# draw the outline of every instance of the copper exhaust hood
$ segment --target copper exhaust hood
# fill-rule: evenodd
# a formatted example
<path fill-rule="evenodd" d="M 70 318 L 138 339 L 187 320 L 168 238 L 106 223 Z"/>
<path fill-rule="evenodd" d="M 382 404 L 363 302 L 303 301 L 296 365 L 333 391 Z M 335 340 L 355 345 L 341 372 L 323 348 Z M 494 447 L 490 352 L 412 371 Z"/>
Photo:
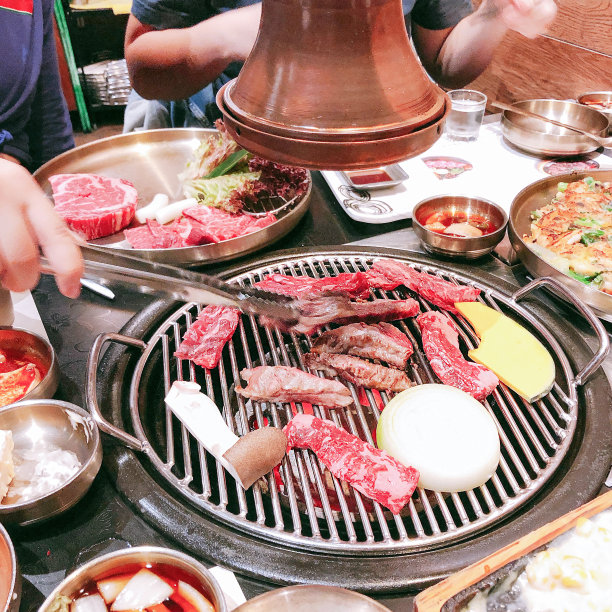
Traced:
<path fill-rule="evenodd" d="M 261 20 L 257 40 L 238 77 L 223 86 L 217 95 L 217 102 L 229 131 L 240 145 L 255 154 L 287 164 L 304 166 L 313 169 L 356 169 L 391 163 L 417 155 L 430 147 L 439 138 L 450 103 L 447 95 L 430 80 L 417 58 L 406 31 L 401 0 L 263 0 Z"/>

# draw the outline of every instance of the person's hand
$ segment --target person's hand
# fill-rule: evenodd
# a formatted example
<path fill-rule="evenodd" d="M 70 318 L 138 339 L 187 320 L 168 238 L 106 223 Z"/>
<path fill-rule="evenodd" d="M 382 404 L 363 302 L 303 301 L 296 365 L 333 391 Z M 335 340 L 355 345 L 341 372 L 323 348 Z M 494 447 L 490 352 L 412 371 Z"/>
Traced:
<path fill-rule="evenodd" d="M 0 283 L 7 289 L 18 292 L 33 288 L 37 284 L 40 274 L 39 245 L 47 258 L 56 274 L 56 281 L 61 292 L 68 297 L 78 297 L 80 290 L 80 279 L 83 273 L 83 264 L 80 251 L 63 220 L 55 213 L 51 203 L 25 168 L 6 159 L 0 159 Z"/>
<path fill-rule="evenodd" d="M 505 26 L 529 38 L 534 38 L 545 31 L 555 18 L 557 11 L 557 7 L 554 0 L 484 0 L 482 8 L 495 13 Z"/>

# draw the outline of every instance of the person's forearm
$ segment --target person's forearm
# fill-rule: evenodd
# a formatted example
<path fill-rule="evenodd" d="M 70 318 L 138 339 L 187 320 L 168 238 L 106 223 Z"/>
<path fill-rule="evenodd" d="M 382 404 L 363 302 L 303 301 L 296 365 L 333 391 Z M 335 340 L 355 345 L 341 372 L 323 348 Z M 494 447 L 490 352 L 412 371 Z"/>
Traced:
<path fill-rule="evenodd" d="M 147 31 L 129 40 L 129 28 L 126 43 L 126 57 L 133 86 L 141 96 L 151 99 L 180 99 L 192 95 L 217 78 L 231 62 L 245 60 L 252 47 L 258 30 L 259 20 L 259 4 L 244 8 L 225 12 L 189 28 Z"/>
<path fill-rule="evenodd" d="M 462 20 L 452 31 L 445 41 L 439 54 L 436 64 L 434 77 L 442 85 L 449 88 L 461 87 L 477 78 L 484 70 L 492 59 L 494 51 L 505 35 L 508 29 L 499 17 L 499 11 L 488 9 L 485 1 L 477 11 Z"/>

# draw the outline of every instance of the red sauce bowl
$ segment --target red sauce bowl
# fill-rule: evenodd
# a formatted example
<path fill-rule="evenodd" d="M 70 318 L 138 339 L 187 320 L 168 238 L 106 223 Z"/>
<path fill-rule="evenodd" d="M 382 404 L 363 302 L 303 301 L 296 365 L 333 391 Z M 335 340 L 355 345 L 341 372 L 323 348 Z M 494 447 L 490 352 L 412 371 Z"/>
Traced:
<path fill-rule="evenodd" d="M 0 352 L 12 361 L 17 360 L 32 363 L 37 367 L 42 376 L 41 381 L 26 394 L 12 401 L 0 401 L 0 407 L 12 404 L 16 401 L 39 399 L 51 399 L 58 387 L 59 379 L 59 368 L 54 350 L 49 342 L 37 334 L 21 329 L 9 327 L 0 327 Z M 4 386 L 0 391 L 0 399 L 3 395 Z M 2 371 L 2 364 L 0 364 L 0 371 Z"/>
<path fill-rule="evenodd" d="M 464 196 L 444 195 L 429 198 L 418 203 L 413 210 L 413 228 L 425 250 L 433 254 L 448 257 L 468 259 L 475 259 L 491 252 L 504 236 L 508 219 L 504 210 L 498 205 L 486 199 Z M 483 219 L 487 221 L 489 226 L 487 233 L 477 237 L 463 237 L 452 234 L 446 234 L 430 230 L 426 226 L 431 218 L 451 211 L 456 216 L 460 215 L 469 221 L 470 217 L 477 217 L 479 221 Z"/>

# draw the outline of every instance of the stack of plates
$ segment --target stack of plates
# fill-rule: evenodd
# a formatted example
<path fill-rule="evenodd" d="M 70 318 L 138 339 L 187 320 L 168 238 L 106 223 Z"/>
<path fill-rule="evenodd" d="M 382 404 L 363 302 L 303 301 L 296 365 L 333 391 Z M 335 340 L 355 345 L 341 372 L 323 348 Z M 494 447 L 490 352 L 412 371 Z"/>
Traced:
<path fill-rule="evenodd" d="M 126 104 L 131 88 L 125 59 L 120 60 L 106 60 L 86 66 L 82 69 L 81 78 L 82 84 L 88 95 L 91 106 L 117 106 Z"/>

